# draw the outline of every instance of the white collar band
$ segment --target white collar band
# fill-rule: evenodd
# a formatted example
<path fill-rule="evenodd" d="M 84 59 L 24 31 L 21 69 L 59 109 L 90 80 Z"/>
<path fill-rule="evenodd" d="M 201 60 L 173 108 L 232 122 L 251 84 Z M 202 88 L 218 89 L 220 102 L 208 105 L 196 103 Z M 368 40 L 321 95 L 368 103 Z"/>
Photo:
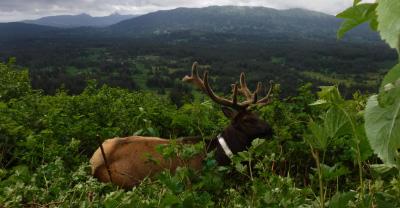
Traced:
<path fill-rule="evenodd" d="M 227 144 L 224 138 L 219 134 L 217 137 L 219 143 L 223 150 L 227 157 L 228 156 L 230 159 L 233 155 L 233 154 L 231 150 Z"/>

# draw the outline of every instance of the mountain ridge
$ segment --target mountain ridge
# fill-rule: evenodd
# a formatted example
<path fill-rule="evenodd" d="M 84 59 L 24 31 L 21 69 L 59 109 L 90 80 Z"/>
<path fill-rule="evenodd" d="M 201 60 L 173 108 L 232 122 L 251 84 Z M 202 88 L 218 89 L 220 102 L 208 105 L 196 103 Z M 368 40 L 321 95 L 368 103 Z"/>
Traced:
<path fill-rule="evenodd" d="M 336 32 L 342 21 L 334 16 L 319 12 L 302 9 L 295 9 L 279 10 L 271 8 L 263 7 L 221 6 L 210 6 L 201 8 L 186 8 L 182 7 L 170 10 L 161 10 L 136 17 L 127 19 L 106 27 L 97 28 L 93 27 L 63 28 L 51 27 L 47 28 L 43 26 L 35 28 L 32 24 L 28 25 L 21 24 L 10 27 L 9 23 L 4 23 L 0 24 L 0 37 L 17 38 L 33 38 L 37 36 L 54 37 L 60 36 L 67 37 L 82 37 L 89 38 L 93 37 L 120 38 L 128 38 L 149 37 L 175 34 L 184 31 L 194 31 L 200 34 L 229 34 L 259 36 L 267 39 L 275 37 L 293 39 L 327 39 L 336 40 Z M 367 41 L 380 41 L 379 37 L 366 26 L 365 24 L 351 31 L 344 40 Z M 15 33 L 11 29 L 19 31 L 17 36 L 9 35 Z M 34 29 L 35 33 L 31 34 L 29 29 Z M 88 14 L 81 14 L 82 17 Z"/>
<path fill-rule="evenodd" d="M 152 34 L 156 35 L 163 34 L 167 34 L 178 31 L 193 30 L 216 33 L 227 33 L 257 35 L 278 35 L 303 36 L 307 38 L 322 38 L 327 37 L 332 38 L 336 38 L 336 32 L 342 21 L 334 16 L 320 12 L 297 8 L 282 10 L 272 8 L 262 7 L 232 6 L 211 6 L 200 8 L 190 8 L 182 7 L 170 10 L 163 10 L 146 14 L 133 19 L 128 19 L 107 27 L 106 30 L 110 33 L 128 36 L 138 36 Z M 369 39 L 376 39 L 377 35 L 369 30 L 364 24 L 349 33 Z"/>
<path fill-rule="evenodd" d="M 21 21 L 25 23 L 45 26 L 49 26 L 63 28 L 87 27 L 104 27 L 112 25 L 124 20 L 136 17 L 140 15 L 123 15 L 116 13 L 111 14 L 107 16 L 102 16 L 98 17 L 89 15 L 90 14 L 83 13 L 76 15 L 64 15 L 48 16 L 33 20 L 27 20 Z"/>

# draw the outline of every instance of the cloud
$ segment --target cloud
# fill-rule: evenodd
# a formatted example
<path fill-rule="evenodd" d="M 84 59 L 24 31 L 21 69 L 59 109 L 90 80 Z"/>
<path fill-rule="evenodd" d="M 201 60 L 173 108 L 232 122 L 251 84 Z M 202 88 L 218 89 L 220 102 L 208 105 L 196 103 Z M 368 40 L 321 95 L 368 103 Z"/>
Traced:
<path fill-rule="evenodd" d="M 0 22 L 17 21 L 25 19 L 31 19 L 46 16 L 66 14 L 71 14 L 88 13 L 95 16 L 103 16 L 115 12 L 126 14 L 143 14 L 159 10 L 171 9 L 179 7 L 203 7 L 213 5 L 228 5 L 251 6 L 262 6 L 280 9 L 297 8 L 303 8 L 331 14 L 335 14 L 350 6 L 354 0 L 212 0 L 126 0 L 0 0 Z M 371 2 L 375 0 L 364 0 L 364 2 Z"/>

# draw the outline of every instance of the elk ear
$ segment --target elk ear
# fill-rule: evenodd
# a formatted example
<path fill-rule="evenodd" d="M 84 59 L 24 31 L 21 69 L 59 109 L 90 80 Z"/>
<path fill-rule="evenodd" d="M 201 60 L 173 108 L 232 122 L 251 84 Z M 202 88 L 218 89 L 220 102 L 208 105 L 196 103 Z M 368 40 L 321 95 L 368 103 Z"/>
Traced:
<path fill-rule="evenodd" d="M 222 110 L 225 116 L 230 119 L 233 119 L 237 116 L 238 112 L 229 108 L 225 107 L 222 107 Z"/>

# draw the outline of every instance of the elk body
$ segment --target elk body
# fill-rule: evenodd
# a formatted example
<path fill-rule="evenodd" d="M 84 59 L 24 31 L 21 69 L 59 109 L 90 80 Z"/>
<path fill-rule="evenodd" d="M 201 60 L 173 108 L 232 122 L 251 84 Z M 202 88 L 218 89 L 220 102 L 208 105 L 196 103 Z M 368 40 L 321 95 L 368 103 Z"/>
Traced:
<path fill-rule="evenodd" d="M 262 120 L 247 108 L 251 105 L 264 105 L 270 102 L 271 88 L 265 97 L 259 100 L 256 98 L 261 89 L 261 83 L 258 83 L 256 90 L 251 93 L 246 84 L 243 72 L 240 78 L 240 86 L 237 84 L 232 85 L 233 91 L 232 100 L 222 98 L 215 94 L 211 88 L 208 81 L 208 72 L 204 73 L 203 80 L 199 77 L 197 69 L 197 63 L 195 62 L 192 68 L 192 72 L 191 76 L 186 76 L 182 79 L 197 86 L 215 102 L 223 106 L 223 112 L 231 121 L 230 125 L 225 128 L 222 133 L 215 138 L 207 142 L 206 151 L 215 151 L 215 159 L 221 165 L 229 164 L 231 155 L 245 150 L 251 145 L 252 140 L 259 137 L 272 135 L 272 131 L 267 122 Z M 102 144 L 104 156 L 100 148 L 97 149 L 90 160 L 92 171 L 92 175 L 103 182 L 111 182 L 125 188 L 130 188 L 134 186 L 144 179 L 166 169 L 173 171 L 179 166 L 184 165 L 182 160 L 179 158 L 164 159 L 162 155 L 156 151 L 156 146 L 169 144 L 171 140 L 154 137 L 131 136 L 131 137 L 108 139 Z M 185 162 L 190 167 L 197 170 L 201 168 L 205 154 L 200 154 Z M 238 103 L 237 95 L 239 91 L 247 100 Z"/>

